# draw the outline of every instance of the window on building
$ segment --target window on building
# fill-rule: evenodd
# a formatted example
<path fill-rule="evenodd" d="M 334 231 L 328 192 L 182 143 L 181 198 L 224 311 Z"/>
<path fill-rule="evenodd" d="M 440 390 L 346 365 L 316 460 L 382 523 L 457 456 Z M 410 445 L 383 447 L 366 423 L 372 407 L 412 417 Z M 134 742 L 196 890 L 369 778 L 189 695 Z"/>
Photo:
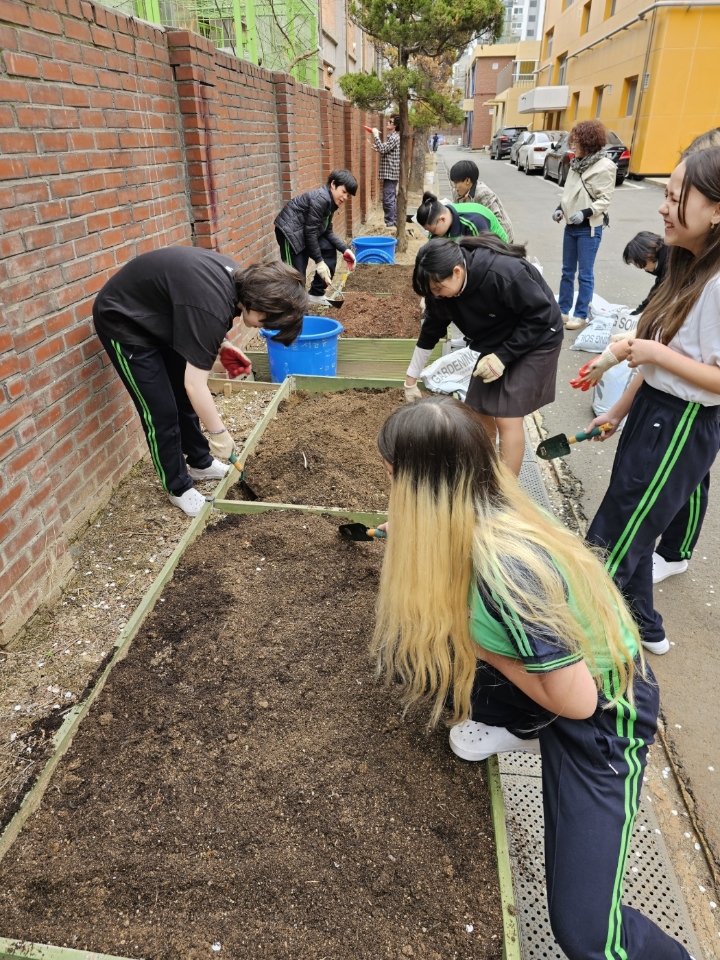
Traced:
<path fill-rule="evenodd" d="M 593 114 L 595 118 L 600 118 L 602 109 L 604 86 L 599 86 L 594 88 L 593 99 Z"/>
<path fill-rule="evenodd" d="M 625 92 L 625 116 L 629 117 L 633 115 L 635 107 L 636 98 L 638 83 L 638 76 L 625 79 Z"/>
<path fill-rule="evenodd" d="M 573 122 L 577 120 L 579 107 L 579 99 L 580 95 L 579 92 L 574 92 L 572 95 L 569 114 L 570 117 Z"/>
<path fill-rule="evenodd" d="M 614 15 L 616 11 L 616 0 L 606 0 L 605 11 L 604 19 L 608 19 Z"/>
<path fill-rule="evenodd" d="M 536 20 L 536 15 L 529 15 L 528 18 L 528 22 L 535 22 Z"/>
<path fill-rule="evenodd" d="M 584 5 L 581 24 L 581 34 L 586 34 L 589 28 L 591 12 L 591 2 L 589 2 Z"/>
<path fill-rule="evenodd" d="M 572 4 L 573 0 L 563 0 L 563 9 L 567 9 Z"/>
<path fill-rule="evenodd" d="M 558 57 L 556 71 L 557 85 L 561 86 L 565 84 L 567 61 L 567 53 Z"/>
<path fill-rule="evenodd" d="M 551 30 L 546 33 L 545 38 L 545 57 L 548 58 L 552 56 L 552 49 L 554 32 L 555 31 Z"/>

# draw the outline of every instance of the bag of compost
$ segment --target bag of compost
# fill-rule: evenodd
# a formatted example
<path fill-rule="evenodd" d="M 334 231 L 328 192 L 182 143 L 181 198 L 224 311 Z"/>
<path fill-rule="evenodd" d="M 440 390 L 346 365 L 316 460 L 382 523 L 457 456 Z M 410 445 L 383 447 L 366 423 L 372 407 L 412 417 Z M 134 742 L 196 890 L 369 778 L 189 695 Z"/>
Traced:
<path fill-rule="evenodd" d="M 424 385 L 429 391 L 445 394 L 457 394 L 460 400 L 464 401 L 469 387 L 472 374 L 480 355 L 468 347 L 464 347 L 439 358 L 422 371 L 421 378 Z"/>

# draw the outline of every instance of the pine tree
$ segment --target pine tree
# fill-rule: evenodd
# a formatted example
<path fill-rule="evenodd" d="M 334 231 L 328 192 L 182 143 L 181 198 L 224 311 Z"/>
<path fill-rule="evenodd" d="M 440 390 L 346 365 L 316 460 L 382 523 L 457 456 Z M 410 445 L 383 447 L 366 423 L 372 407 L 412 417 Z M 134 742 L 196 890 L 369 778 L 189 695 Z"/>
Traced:
<path fill-rule="evenodd" d="M 353 0 L 350 5 L 350 16 L 367 34 L 381 44 L 391 67 L 381 74 L 346 74 L 338 80 L 345 95 L 361 109 L 378 110 L 396 104 L 401 126 L 401 141 L 397 220 L 398 251 L 407 249 L 405 229 L 410 162 L 409 147 L 412 135 L 410 127 L 410 104 L 435 116 L 438 124 L 462 122 L 462 112 L 438 86 L 431 74 L 421 68 L 421 58 L 439 59 L 458 58 L 463 48 L 477 38 L 489 43 L 500 37 L 505 9 L 499 0 L 368 0 Z"/>

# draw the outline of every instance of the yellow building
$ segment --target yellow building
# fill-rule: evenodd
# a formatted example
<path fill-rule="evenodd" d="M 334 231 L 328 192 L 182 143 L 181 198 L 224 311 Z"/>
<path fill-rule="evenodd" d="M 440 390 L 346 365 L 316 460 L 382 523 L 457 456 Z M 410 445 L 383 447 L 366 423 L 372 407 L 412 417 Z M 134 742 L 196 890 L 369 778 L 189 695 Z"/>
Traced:
<path fill-rule="evenodd" d="M 543 114 L 543 128 L 569 130 L 576 121 L 597 117 L 631 149 L 630 173 L 638 175 L 668 175 L 676 164 L 680 154 L 696 136 L 720 124 L 720 4 L 715 0 L 704 3 L 693 0 L 662 0 L 651 5 L 645 0 L 547 0 L 537 86 L 527 97 L 527 103 L 519 108 L 526 114 Z"/>

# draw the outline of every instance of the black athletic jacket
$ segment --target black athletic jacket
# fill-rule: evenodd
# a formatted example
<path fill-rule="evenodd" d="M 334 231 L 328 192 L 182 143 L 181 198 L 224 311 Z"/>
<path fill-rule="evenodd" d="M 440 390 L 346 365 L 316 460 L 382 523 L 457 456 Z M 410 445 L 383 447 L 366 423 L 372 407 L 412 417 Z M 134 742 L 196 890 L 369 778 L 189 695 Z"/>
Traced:
<path fill-rule="evenodd" d="M 465 289 L 455 298 L 426 297 L 426 315 L 417 344 L 420 349 L 432 349 L 446 333 L 450 322 L 454 322 L 468 340 L 471 348 L 483 354 L 494 353 L 505 365 L 537 349 L 550 349 L 562 342 L 563 324 L 560 308 L 551 290 L 537 269 L 526 260 L 496 253 L 488 248 L 461 249 L 467 270 Z"/>
<path fill-rule="evenodd" d="M 636 309 L 631 312 L 631 315 L 637 315 L 642 313 L 648 305 L 650 301 L 655 295 L 667 272 L 669 249 L 664 243 L 659 248 L 657 254 L 656 268 L 654 273 L 655 281 L 653 286 L 645 299 Z"/>
<path fill-rule="evenodd" d="M 308 254 L 316 263 L 323 260 L 318 239 L 324 235 L 327 241 L 342 254 L 349 248 L 332 230 L 332 216 L 338 208 L 332 199 L 329 186 L 324 185 L 318 189 L 304 193 L 291 199 L 276 218 L 274 224 L 288 240 L 294 253 L 298 254 L 303 250 L 307 250 Z"/>

